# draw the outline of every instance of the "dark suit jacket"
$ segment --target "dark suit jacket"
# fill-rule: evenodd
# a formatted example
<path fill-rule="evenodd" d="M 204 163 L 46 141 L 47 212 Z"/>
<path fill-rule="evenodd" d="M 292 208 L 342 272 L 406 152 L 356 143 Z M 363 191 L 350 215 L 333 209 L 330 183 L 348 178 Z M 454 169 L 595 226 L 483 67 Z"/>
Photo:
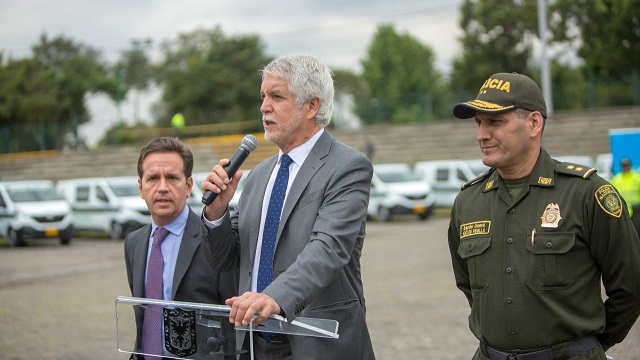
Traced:
<path fill-rule="evenodd" d="M 339 321 L 339 339 L 296 336 L 289 337 L 294 358 L 343 359 L 374 359 L 374 354 L 365 318 L 365 304 L 360 268 L 360 260 L 365 234 L 366 215 L 373 167 L 364 154 L 337 141 L 325 130 L 303 164 L 290 188 L 283 208 L 274 257 L 274 281 L 263 291 L 278 302 L 290 322 L 298 316 L 331 319 Z M 227 214 L 219 227 L 209 229 L 208 237 L 203 239 L 207 255 L 218 271 L 240 269 L 239 294 L 249 291 L 261 218 L 262 204 L 268 180 L 277 160 L 276 155 L 259 164 L 249 173 L 238 205 L 233 215 Z"/>
<path fill-rule="evenodd" d="M 225 300 L 237 294 L 238 282 L 238 275 L 237 271 L 224 272 L 220 273 L 214 270 L 206 258 L 201 242 L 201 235 L 207 232 L 198 215 L 190 210 L 189 215 L 181 242 L 177 259 L 173 280 L 173 292 L 171 300 L 189 302 L 213 304 L 224 304 Z M 149 224 L 129 234 L 124 241 L 125 260 L 129 286 L 133 297 L 144 297 L 146 263 L 149 239 L 151 234 L 151 225 Z M 141 313 L 137 312 L 136 319 L 138 334 L 135 348 L 139 348 L 142 332 L 142 318 Z"/>

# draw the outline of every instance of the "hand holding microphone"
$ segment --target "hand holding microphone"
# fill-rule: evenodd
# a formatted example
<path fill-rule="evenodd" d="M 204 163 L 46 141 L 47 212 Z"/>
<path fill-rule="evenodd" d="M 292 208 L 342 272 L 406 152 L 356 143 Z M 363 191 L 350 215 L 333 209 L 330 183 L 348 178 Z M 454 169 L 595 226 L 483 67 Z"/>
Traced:
<path fill-rule="evenodd" d="M 233 155 L 229 161 L 228 165 L 224 167 L 224 169 L 229 179 L 233 176 L 243 163 L 252 151 L 256 149 L 258 145 L 257 138 L 253 135 L 246 135 L 242 140 L 241 144 L 237 151 Z M 210 205 L 214 201 L 218 194 L 211 191 L 207 190 L 202 198 L 202 202 L 205 206 Z"/>

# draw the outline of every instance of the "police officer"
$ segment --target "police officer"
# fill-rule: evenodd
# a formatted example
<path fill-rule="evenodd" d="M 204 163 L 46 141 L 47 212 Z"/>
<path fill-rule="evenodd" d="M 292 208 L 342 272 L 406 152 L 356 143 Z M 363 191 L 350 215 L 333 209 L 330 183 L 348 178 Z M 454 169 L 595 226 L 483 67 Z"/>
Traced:
<path fill-rule="evenodd" d="M 477 138 L 482 154 L 483 163 L 491 169 L 465 184 L 452 207 L 448 238 L 456 284 L 466 296 L 471 307 L 470 328 L 481 344 L 472 359 L 606 359 L 605 350 L 623 340 L 640 314 L 640 242 L 618 192 L 592 168 L 553 160 L 540 143 L 547 114 L 545 101 L 537 84 L 527 76 L 514 73 L 498 73 L 491 76 L 482 86 L 476 99 L 455 105 L 453 112 L 458 119 L 474 118 L 478 126 Z M 601 295 L 601 278 L 608 296 L 605 302 Z"/>

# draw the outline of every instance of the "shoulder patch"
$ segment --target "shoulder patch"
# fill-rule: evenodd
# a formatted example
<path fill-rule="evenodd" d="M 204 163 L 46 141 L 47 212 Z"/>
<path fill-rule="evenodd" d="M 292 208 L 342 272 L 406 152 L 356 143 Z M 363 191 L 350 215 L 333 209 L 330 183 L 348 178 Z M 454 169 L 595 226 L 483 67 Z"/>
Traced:
<path fill-rule="evenodd" d="M 480 182 L 488 177 L 495 170 L 494 168 L 490 168 L 490 169 L 484 172 L 472 179 L 468 181 L 461 186 L 461 190 L 463 190 L 467 188 Z"/>
<path fill-rule="evenodd" d="M 608 214 L 614 217 L 619 218 L 622 213 L 622 208 L 623 204 L 619 195 L 612 185 L 607 184 L 598 188 L 595 192 L 595 197 L 600 207 Z"/>
<path fill-rule="evenodd" d="M 589 178 L 591 175 L 597 171 L 596 169 L 577 164 L 565 162 L 560 163 L 556 164 L 555 171 L 558 173 L 581 177 L 585 179 Z"/>

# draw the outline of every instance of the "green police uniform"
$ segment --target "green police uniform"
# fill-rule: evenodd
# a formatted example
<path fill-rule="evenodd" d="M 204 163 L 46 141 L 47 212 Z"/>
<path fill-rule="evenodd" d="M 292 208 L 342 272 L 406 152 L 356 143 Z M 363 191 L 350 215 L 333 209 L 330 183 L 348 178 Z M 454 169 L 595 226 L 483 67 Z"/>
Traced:
<path fill-rule="evenodd" d="M 466 184 L 452 207 L 448 237 L 456 283 L 466 296 L 471 307 L 470 328 L 483 345 L 515 353 L 530 352 L 594 335 L 605 350 L 624 339 L 640 313 L 640 242 L 619 195 L 611 185 L 596 174 L 594 169 L 567 163 L 558 163 L 543 148 L 528 181 L 514 200 L 497 171 L 491 170 Z M 608 296 L 604 303 L 601 294 L 601 277 Z M 604 356 L 598 348 L 598 357 Z"/>

